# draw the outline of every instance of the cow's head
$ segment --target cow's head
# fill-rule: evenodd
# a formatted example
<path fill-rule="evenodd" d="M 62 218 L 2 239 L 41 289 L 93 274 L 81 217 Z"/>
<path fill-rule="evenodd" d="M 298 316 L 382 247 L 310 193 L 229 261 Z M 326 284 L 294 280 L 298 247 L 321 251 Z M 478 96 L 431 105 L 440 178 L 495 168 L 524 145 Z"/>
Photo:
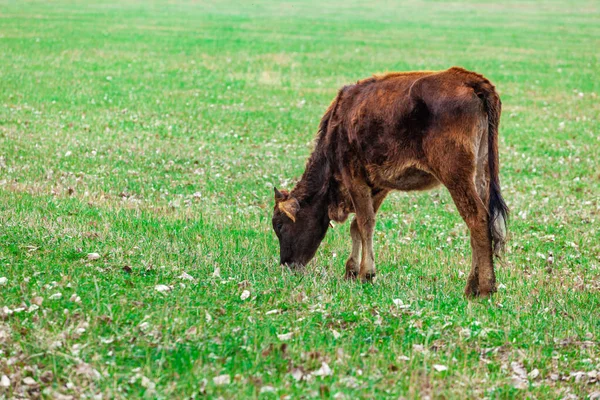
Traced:
<path fill-rule="evenodd" d="M 329 222 L 327 215 L 320 215 L 318 205 L 308 205 L 301 207 L 299 201 L 288 192 L 284 190 L 280 191 L 275 188 L 275 204 L 272 222 L 273 228 L 279 240 L 280 246 L 280 263 L 291 268 L 298 268 L 304 266 L 312 259 L 325 235 L 328 228 Z"/>

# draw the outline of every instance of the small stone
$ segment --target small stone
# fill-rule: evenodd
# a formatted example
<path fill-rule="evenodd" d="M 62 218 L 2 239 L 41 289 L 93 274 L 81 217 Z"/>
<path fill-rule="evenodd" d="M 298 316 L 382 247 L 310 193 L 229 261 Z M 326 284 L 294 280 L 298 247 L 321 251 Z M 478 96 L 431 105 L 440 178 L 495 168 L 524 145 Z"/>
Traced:
<path fill-rule="evenodd" d="M 81 303 L 81 298 L 77 294 L 73 294 L 70 298 L 69 300 L 72 302 L 79 303 Z"/>
<path fill-rule="evenodd" d="M 220 375 L 213 378 L 213 383 L 218 386 L 221 386 L 230 384 L 231 381 L 231 377 L 229 375 L 225 374 L 224 375 Z"/>
<path fill-rule="evenodd" d="M 304 375 L 303 371 L 302 370 L 298 368 L 294 368 L 291 372 L 292 377 L 297 381 L 300 381 Z"/>
<path fill-rule="evenodd" d="M 293 336 L 293 332 L 288 332 L 290 333 L 280 334 L 277 335 L 278 339 L 283 341 L 290 340 L 292 337 Z"/>
<path fill-rule="evenodd" d="M 261 387 L 260 391 L 261 395 L 263 393 L 271 393 L 276 391 L 274 387 L 272 386 L 267 385 L 262 387 Z"/>
<path fill-rule="evenodd" d="M 332 375 L 333 372 L 332 371 L 326 362 L 322 362 L 321 368 L 314 372 L 314 375 L 319 376 L 328 376 Z"/>
<path fill-rule="evenodd" d="M 23 380 L 23 383 L 28 386 L 36 386 L 37 384 L 37 383 L 33 378 L 29 377 L 25 377 Z"/>
<path fill-rule="evenodd" d="M 166 285 L 160 284 L 155 286 L 155 290 L 159 292 L 167 292 L 171 290 L 173 288 L 171 287 Z"/>
<path fill-rule="evenodd" d="M 528 376 L 530 379 L 534 379 L 538 377 L 540 373 L 538 369 L 536 368 L 529 372 Z"/>
<path fill-rule="evenodd" d="M 192 281 L 193 281 L 196 279 L 187 273 L 185 272 L 183 272 L 179 277 L 179 279 L 187 280 Z"/>

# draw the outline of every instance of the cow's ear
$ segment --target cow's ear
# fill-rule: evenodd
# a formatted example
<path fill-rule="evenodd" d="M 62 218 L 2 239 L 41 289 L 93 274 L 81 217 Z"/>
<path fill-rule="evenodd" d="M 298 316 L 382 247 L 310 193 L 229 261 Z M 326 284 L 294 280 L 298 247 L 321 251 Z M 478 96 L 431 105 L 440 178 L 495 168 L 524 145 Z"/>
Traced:
<path fill-rule="evenodd" d="M 296 215 L 300 209 L 300 205 L 297 199 L 291 196 L 288 200 L 282 201 L 277 204 L 278 208 L 284 213 L 294 222 L 296 222 Z"/>
<path fill-rule="evenodd" d="M 274 186 L 274 192 L 275 200 L 277 203 L 285 200 L 288 196 L 288 192 L 285 190 L 280 191 L 276 188 Z"/>

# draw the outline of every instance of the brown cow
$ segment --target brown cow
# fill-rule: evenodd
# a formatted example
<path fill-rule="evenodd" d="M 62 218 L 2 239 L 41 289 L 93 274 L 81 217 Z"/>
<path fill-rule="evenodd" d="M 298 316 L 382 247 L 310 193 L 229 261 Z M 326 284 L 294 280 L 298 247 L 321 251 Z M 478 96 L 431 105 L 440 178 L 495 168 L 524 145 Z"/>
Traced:
<path fill-rule="evenodd" d="M 376 212 L 390 190 L 410 191 L 430 189 L 441 183 L 448 189 L 460 214 L 471 232 L 472 266 L 465 291 L 466 296 L 487 296 L 496 291 L 493 254 L 499 255 L 505 243 L 508 209 L 500 193 L 498 170 L 498 127 L 502 105 L 493 85 L 482 75 L 456 67 L 444 71 L 394 73 L 368 78 L 342 88 L 321 120 L 316 145 L 301 179 L 291 192 L 275 190 L 275 205 L 272 224 L 280 243 L 280 262 L 291 267 L 303 266 L 311 260 L 325 235 L 331 220 L 343 223 L 352 211 L 356 214 L 351 224 L 352 252 L 346 263 L 345 278 L 371 282 L 375 274 L 372 240 Z"/>

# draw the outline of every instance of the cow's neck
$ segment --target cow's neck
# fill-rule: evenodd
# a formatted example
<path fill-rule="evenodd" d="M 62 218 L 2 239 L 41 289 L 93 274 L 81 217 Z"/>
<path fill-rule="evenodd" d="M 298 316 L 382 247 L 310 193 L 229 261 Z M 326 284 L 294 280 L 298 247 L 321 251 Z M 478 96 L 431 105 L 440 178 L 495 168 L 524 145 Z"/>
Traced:
<path fill-rule="evenodd" d="M 330 191 L 335 184 L 335 180 L 332 177 L 332 170 L 326 157 L 323 151 L 319 150 L 317 145 L 317 149 L 311 154 L 304 173 L 300 180 L 292 191 L 292 195 L 298 199 L 300 203 L 315 207 L 322 208 L 326 211 L 329 204 L 330 196 Z"/>

